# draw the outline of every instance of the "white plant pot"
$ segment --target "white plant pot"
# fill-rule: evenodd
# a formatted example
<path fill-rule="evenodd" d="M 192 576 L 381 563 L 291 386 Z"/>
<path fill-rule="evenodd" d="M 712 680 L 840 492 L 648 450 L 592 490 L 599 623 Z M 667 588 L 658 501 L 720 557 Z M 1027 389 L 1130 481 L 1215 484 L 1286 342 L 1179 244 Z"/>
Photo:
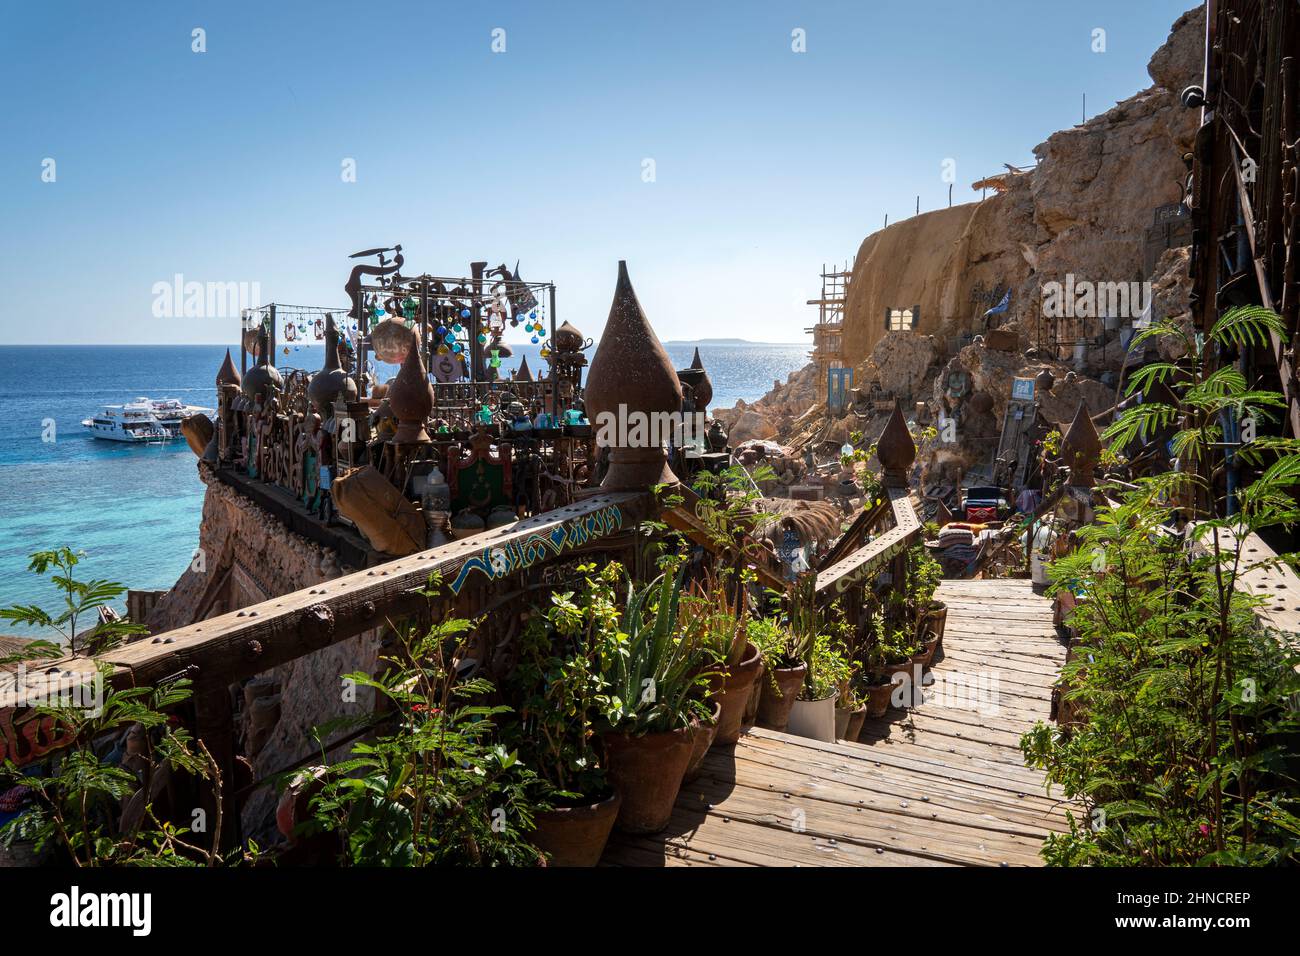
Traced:
<path fill-rule="evenodd" d="M 787 727 L 787 733 L 830 743 L 835 742 L 835 705 L 838 698 L 838 691 L 821 700 L 796 700 L 793 705 Z"/>
<path fill-rule="evenodd" d="M 1031 582 L 1036 585 L 1047 585 L 1052 583 L 1047 571 L 1047 566 L 1050 559 L 1045 553 L 1035 551 L 1031 553 L 1030 560 Z"/>

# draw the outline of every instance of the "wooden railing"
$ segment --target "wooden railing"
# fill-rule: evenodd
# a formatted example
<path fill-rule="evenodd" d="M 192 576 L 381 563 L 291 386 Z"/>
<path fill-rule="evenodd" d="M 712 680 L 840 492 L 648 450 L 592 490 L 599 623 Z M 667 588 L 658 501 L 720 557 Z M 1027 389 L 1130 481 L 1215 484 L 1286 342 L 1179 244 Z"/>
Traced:
<path fill-rule="evenodd" d="M 902 554 L 921 536 L 921 523 L 912 504 L 909 488 L 904 487 L 891 487 L 886 490 L 892 526 L 861 547 L 834 563 L 817 571 L 815 589 L 820 600 L 834 600 L 854 586 L 869 580 L 885 568 L 888 563 Z"/>
<path fill-rule="evenodd" d="M 184 675 L 196 683 L 195 700 L 218 708 L 229 684 L 414 613 L 426 606 L 425 589 L 434 574 L 452 598 L 471 585 L 490 585 L 544 563 L 565 559 L 633 527 L 653 507 L 650 494 L 632 492 L 597 495 L 496 531 L 486 532 L 116 648 L 92 658 L 72 657 L 37 663 L 0 681 L 0 759 L 23 765 L 64 743 L 51 719 L 32 721 L 26 713 L 33 703 L 66 698 L 70 691 L 90 691 L 102 665 L 109 668 L 106 680 L 116 688 L 157 685 Z"/>

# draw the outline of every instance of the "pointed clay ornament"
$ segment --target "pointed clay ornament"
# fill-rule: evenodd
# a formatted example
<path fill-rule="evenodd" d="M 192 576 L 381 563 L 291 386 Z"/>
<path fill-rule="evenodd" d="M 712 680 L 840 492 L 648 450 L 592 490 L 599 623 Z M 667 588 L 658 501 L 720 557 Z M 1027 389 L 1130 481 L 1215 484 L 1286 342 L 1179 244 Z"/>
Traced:
<path fill-rule="evenodd" d="M 663 444 L 670 436 L 652 434 L 666 415 L 681 413 L 682 393 L 677 374 L 645 315 L 629 279 L 625 261 L 620 261 L 617 282 L 607 322 L 589 369 L 584 399 L 588 417 L 610 446 L 610 467 L 601 486 L 607 490 L 643 490 L 657 483 L 671 483 L 677 480 L 668 466 Z"/>
<path fill-rule="evenodd" d="M 424 426 L 433 408 L 433 393 L 418 348 L 413 347 L 408 350 L 397 375 L 389 385 L 386 398 L 399 424 L 392 441 L 397 444 L 422 444 L 430 441 Z"/>
<path fill-rule="evenodd" d="M 888 487 L 907 487 L 908 477 L 916 456 L 916 448 L 899 405 L 895 403 L 894 409 L 877 444 L 877 457 L 883 469 L 883 482 Z"/>
<path fill-rule="evenodd" d="M 1093 486 L 1095 479 L 1095 469 L 1102 451 L 1102 443 L 1085 404 L 1081 402 L 1074 419 L 1062 437 L 1063 458 L 1071 469 L 1070 484 L 1074 486 L 1088 488 Z"/>

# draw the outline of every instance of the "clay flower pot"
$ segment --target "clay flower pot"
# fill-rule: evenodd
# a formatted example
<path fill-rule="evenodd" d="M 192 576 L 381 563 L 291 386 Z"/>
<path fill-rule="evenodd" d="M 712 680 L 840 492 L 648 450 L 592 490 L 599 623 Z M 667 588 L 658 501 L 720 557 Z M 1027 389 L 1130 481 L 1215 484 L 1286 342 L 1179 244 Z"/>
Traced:
<path fill-rule="evenodd" d="M 936 642 L 935 653 L 937 654 L 942 645 L 943 636 L 946 626 L 947 606 L 943 601 L 932 600 L 928 605 L 923 617 L 929 630 L 936 635 Z"/>
<path fill-rule="evenodd" d="M 758 724 L 765 728 L 784 733 L 788 725 L 790 712 L 797 698 L 807 672 L 807 665 L 802 663 L 795 668 L 774 668 L 770 675 L 765 675 L 758 712 Z"/>
<path fill-rule="evenodd" d="M 656 833 L 667 827 L 692 751 L 692 743 L 686 726 L 672 731 L 634 736 L 616 732 L 603 735 L 607 774 L 622 798 L 622 804 L 617 816 L 618 828 L 631 833 Z"/>
<path fill-rule="evenodd" d="M 746 705 L 742 722 L 742 732 L 746 733 L 754 727 L 757 721 L 758 708 L 761 700 L 763 685 L 766 674 L 766 663 L 760 658 L 759 664 L 749 698 Z"/>
<path fill-rule="evenodd" d="M 836 706 L 834 718 L 835 724 L 834 731 L 835 737 L 838 741 L 845 739 L 847 732 L 848 724 L 851 712 L 849 709 Z"/>
<path fill-rule="evenodd" d="M 841 740 L 856 742 L 866 719 L 868 711 L 868 705 L 864 704 L 849 712 L 847 727 Z"/>
<path fill-rule="evenodd" d="M 758 648 L 752 644 L 748 644 L 742 660 L 727 673 L 717 697 L 721 710 L 712 742 L 722 746 L 735 744 L 744 730 L 743 723 L 755 683 L 761 671 L 762 663 Z"/>
<path fill-rule="evenodd" d="M 589 803 L 538 812 L 535 816 L 535 829 L 530 839 L 534 846 L 548 854 L 549 865 L 559 867 L 594 867 L 600 859 L 622 803 L 619 793 L 615 792 L 608 796 Z"/>
<path fill-rule="evenodd" d="M 866 706 L 866 717 L 877 718 L 884 716 L 890 707 L 891 697 L 895 686 L 889 679 L 889 675 L 886 675 L 882 683 L 867 686 L 866 690 L 868 698 Z"/>
<path fill-rule="evenodd" d="M 715 738 L 721 713 L 721 702 L 714 701 L 713 717 L 694 721 L 689 733 L 692 743 L 691 755 L 683 778 L 683 782 L 690 782 L 699 776 L 703 761 Z"/>

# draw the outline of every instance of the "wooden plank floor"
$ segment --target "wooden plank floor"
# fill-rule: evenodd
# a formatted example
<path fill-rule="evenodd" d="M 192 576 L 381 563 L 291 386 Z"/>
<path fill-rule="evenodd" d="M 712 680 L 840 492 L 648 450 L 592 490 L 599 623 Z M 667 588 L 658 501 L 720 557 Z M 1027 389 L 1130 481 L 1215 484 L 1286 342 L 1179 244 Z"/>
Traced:
<path fill-rule="evenodd" d="M 733 748 L 713 749 L 706 758 L 701 777 L 682 789 L 668 830 L 649 838 L 616 833 L 603 859 L 606 865 L 877 866 L 1040 865 L 1039 846 L 1049 831 L 1067 831 L 1064 804 L 1045 795 L 1042 775 L 1023 766 L 1018 737 L 1038 720 L 1049 720 L 1051 686 L 1066 653 L 1053 628 L 1050 601 L 1033 593 L 1028 580 L 944 581 L 938 596 L 949 605 L 943 658 L 932 667 L 948 705 L 941 699 L 869 722 L 859 743 L 828 744 L 755 728 Z M 958 675 L 984 679 L 985 697 L 952 700 L 951 682 Z"/>

